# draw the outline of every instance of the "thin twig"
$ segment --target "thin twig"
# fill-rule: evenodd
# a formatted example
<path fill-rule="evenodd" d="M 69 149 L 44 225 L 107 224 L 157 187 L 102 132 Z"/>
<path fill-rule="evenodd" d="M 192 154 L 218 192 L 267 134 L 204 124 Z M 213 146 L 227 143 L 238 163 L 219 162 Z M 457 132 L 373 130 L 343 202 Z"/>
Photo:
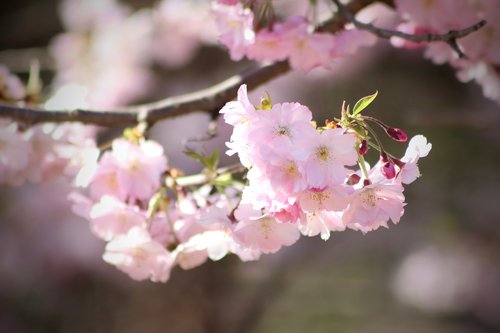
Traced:
<path fill-rule="evenodd" d="M 0 103 L 0 117 L 5 117 L 23 123 L 28 126 L 45 122 L 61 123 L 66 122 L 78 122 L 109 127 L 138 124 L 138 119 L 150 126 L 161 120 L 175 117 L 197 111 L 209 112 L 214 118 L 223 105 L 236 97 L 238 88 L 242 84 L 247 84 L 249 91 L 289 71 L 290 67 L 287 61 L 267 65 L 263 65 L 232 77 L 211 87 L 192 93 L 171 97 L 158 101 L 141 105 L 122 108 L 117 108 L 113 110 L 87 110 L 81 109 L 52 111 L 29 105 Z M 340 15 L 336 15 L 317 28 L 320 31 L 334 33 L 342 29 L 348 21 Z M 392 6 L 392 0 L 377 1 L 373 0 L 355 0 L 348 5 L 349 13 L 355 13 L 374 2 L 384 2 Z"/>
<path fill-rule="evenodd" d="M 428 42 L 434 42 L 439 41 L 447 43 L 457 53 L 460 58 L 466 58 L 466 56 L 457 44 L 457 39 L 464 37 L 482 28 L 488 22 L 482 20 L 475 24 L 464 29 L 458 30 L 452 30 L 444 34 L 410 34 L 402 32 L 380 28 L 368 23 L 364 23 L 357 20 L 351 11 L 338 0 L 332 0 L 337 6 L 341 15 L 342 15 L 356 27 L 360 29 L 369 31 L 379 37 L 388 39 L 392 37 L 397 37 L 417 43 Z"/>

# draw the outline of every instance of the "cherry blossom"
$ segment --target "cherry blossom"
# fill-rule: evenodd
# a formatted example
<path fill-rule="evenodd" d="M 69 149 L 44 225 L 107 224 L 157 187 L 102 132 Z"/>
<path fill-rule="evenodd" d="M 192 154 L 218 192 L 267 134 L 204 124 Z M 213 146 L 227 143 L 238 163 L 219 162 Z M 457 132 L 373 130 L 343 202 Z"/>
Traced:
<path fill-rule="evenodd" d="M 144 212 L 140 212 L 137 207 L 129 206 L 111 196 L 102 196 L 100 201 L 91 208 L 90 215 L 90 223 L 92 231 L 99 237 L 107 241 L 111 240 L 118 235 L 126 234 L 130 229 L 136 226 L 145 227 L 146 223 L 146 218 Z"/>
<path fill-rule="evenodd" d="M 343 183 L 347 175 L 348 171 L 345 167 L 347 165 L 354 165 L 357 161 L 357 154 L 354 147 L 356 139 L 354 135 L 346 133 L 344 129 L 338 128 L 334 129 L 328 129 L 318 134 L 308 142 L 308 152 L 309 158 L 306 164 L 306 173 L 309 186 L 317 188 L 322 188 L 331 185 L 337 185 Z"/>
<path fill-rule="evenodd" d="M 399 175 L 401 182 L 405 184 L 409 184 L 416 180 L 420 176 L 420 172 L 417 165 L 418 160 L 423 157 L 427 156 L 432 148 L 432 144 L 428 143 L 426 138 L 421 135 L 417 135 L 410 140 L 408 147 L 401 161 L 405 163 L 405 164 L 401 170 Z"/>
<path fill-rule="evenodd" d="M 299 238 L 300 234 L 296 226 L 290 223 L 278 223 L 275 218 L 269 215 L 263 215 L 260 211 L 252 209 L 250 205 L 241 204 L 235 212 L 235 218 L 239 221 L 234 231 L 235 237 L 244 245 L 264 253 L 272 253 L 276 252 L 283 246 L 289 246 L 296 242 Z"/>
<path fill-rule="evenodd" d="M 388 227 L 387 223 L 390 218 L 394 223 L 398 223 L 404 211 L 404 198 L 402 185 L 396 182 L 380 181 L 380 182 L 365 186 L 356 190 L 353 195 L 350 203 L 342 216 L 342 220 L 346 226 L 353 229 L 362 231 L 364 233 L 378 229 L 381 226 Z"/>
<path fill-rule="evenodd" d="M 170 276 L 170 271 L 174 262 L 174 257 L 159 243 L 153 240 L 148 232 L 142 228 L 138 227 L 133 227 L 127 234 L 118 236 L 107 244 L 103 258 L 107 262 L 115 266 L 126 273 L 133 279 L 139 281 L 149 279 L 154 282 L 166 282 Z"/>

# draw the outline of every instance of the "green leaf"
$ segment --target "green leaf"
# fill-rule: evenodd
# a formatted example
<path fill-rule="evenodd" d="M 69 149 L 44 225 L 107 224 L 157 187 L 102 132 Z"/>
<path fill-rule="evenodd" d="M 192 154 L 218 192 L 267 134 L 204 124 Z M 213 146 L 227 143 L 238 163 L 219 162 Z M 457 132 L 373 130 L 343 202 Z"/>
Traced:
<path fill-rule="evenodd" d="M 355 116 L 358 114 L 369 105 L 370 105 L 377 96 L 378 95 L 378 91 L 377 90 L 374 94 L 361 98 L 355 105 L 353 109 L 353 116 Z"/>
<path fill-rule="evenodd" d="M 188 156 L 199 162 L 201 164 L 209 171 L 215 171 L 217 168 L 219 161 L 219 153 L 217 149 L 215 149 L 211 155 L 205 155 L 201 153 L 199 153 L 193 150 L 185 150 L 184 153 Z"/>
<path fill-rule="evenodd" d="M 206 157 L 205 163 L 205 167 L 212 171 L 215 171 L 217 168 L 219 161 L 219 154 L 218 149 L 215 149 L 211 155 Z"/>
<path fill-rule="evenodd" d="M 265 95 L 265 97 L 262 97 L 260 103 L 259 108 L 257 109 L 264 110 L 271 110 L 272 108 L 272 104 L 270 96 L 268 92 L 266 90 Z"/>
<path fill-rule="evenodd" d="M 193 150 L 185 150 L 184 153 L 188 156 L 199 162 L 204 165 L 205 157 L 201 154 L 200 154 Z"/>

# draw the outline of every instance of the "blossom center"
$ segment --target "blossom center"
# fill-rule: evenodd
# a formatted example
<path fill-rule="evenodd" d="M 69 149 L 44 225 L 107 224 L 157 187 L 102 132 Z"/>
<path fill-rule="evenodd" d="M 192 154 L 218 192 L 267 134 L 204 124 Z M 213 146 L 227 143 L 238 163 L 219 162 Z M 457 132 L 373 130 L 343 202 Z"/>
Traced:
<path fill-rule="evenodd" d="M 279 126 L 276 131 L 275 134 L 278 136 L 286 136 L 290 137 L 290 131 L 288 127 L 283 126 Z"/>
<path fill-rule="evenodd" d="M 330 153 L 327 147 L 323 146 L 319 146 L 316 150 L 316 155 L 319 160 L 326 161 L 330 158 Z"/>
<path fill-rule="evenodd" d="M 378 198 L 374 189 L 367 189 L 364 193 L 362 199 L 363 203 L 372 207 L 375 207 L 377 202 Z"/>
<path fill-rule="evenodd" d="M 315 192 L 313 193 L 312 194 L 312 199 L 317 202 L 321 205 L 323 204 L 323 202 L 329 198 L 329 195 L 327 193 L 323 192 Z"/>
<path fill-rule="evenodd" d="M 264 238 L 267 239 L 269 238 L 269 235 L 272 231 L 272 219 L 268 217 L 265 217 L 260 219 L 260 224 L 263 235 L 264 233 Z"/>
<path fill-rule="evenodd" d="M 294 162 L 290 161 L 285 167 L 285 175 L 288 177 L 295 177 L 300 176 L 297 167 Z"/>

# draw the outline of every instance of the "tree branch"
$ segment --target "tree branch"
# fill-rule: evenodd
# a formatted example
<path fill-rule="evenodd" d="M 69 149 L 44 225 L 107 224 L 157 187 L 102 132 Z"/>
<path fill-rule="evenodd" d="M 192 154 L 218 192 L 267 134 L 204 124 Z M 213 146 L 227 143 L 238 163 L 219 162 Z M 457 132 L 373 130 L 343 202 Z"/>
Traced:
<path fill-rule="evenodd" d="M 417 43 L 428 42 L 434 42 L 439 41 L 447 43 L 457 53 L 460 58 L 466 58 L 466 56 L 457 44 L 457 39 L 464 37 L 482 28 L 487 22 L 482 20 L 471 26 L 461 30 L 452 30 L 444 34 L 408 34 L 403 32 L 379 28 L 371 24 L 358 21 L 350 10 L 339 1 L 341 0 L 332 0 L 338 8 L 341 15 L 359 29 L 366 30 L 378 36 L 379 37 L 388 39 L 392 37 L 397 37 Z"/>
<path fill-rule="evenodd" d="M 60 123 L 65 122 L 78 122 L 109 127 L 124 125 L 132 125 L 144 120 L 149 126 L 161 120 L 186 114 L 197 111 L 205 111 L 215 117 L 226 102 L 234 99 L 237 95 L 237 90 L 241 84 L 247 84 L 249 91 L 291 70 L 287 61 L 283 61 L 257 67 L 230 78 L 211 87 L 191 93 L 172 97 L 146 104 L 109 110 L 85 110 L 81 109 L 52 111 L 43 109 L 39 107 L 27 105 L 0 103 L 0 117 L 5 117 L 25 124 L 29 126 L 44 122 Z M 334 17 L 318 27 L 319 31 L 329 32 L 333 33 L 341 30 L 348 20 L 340 15 L 334 15 Z M 355 0 L 346 7 L 350 13 L 355 13 L 374 2 L 383 2 L 392 6 L 392 0 L 377 1 L 373 0 Z"/>

